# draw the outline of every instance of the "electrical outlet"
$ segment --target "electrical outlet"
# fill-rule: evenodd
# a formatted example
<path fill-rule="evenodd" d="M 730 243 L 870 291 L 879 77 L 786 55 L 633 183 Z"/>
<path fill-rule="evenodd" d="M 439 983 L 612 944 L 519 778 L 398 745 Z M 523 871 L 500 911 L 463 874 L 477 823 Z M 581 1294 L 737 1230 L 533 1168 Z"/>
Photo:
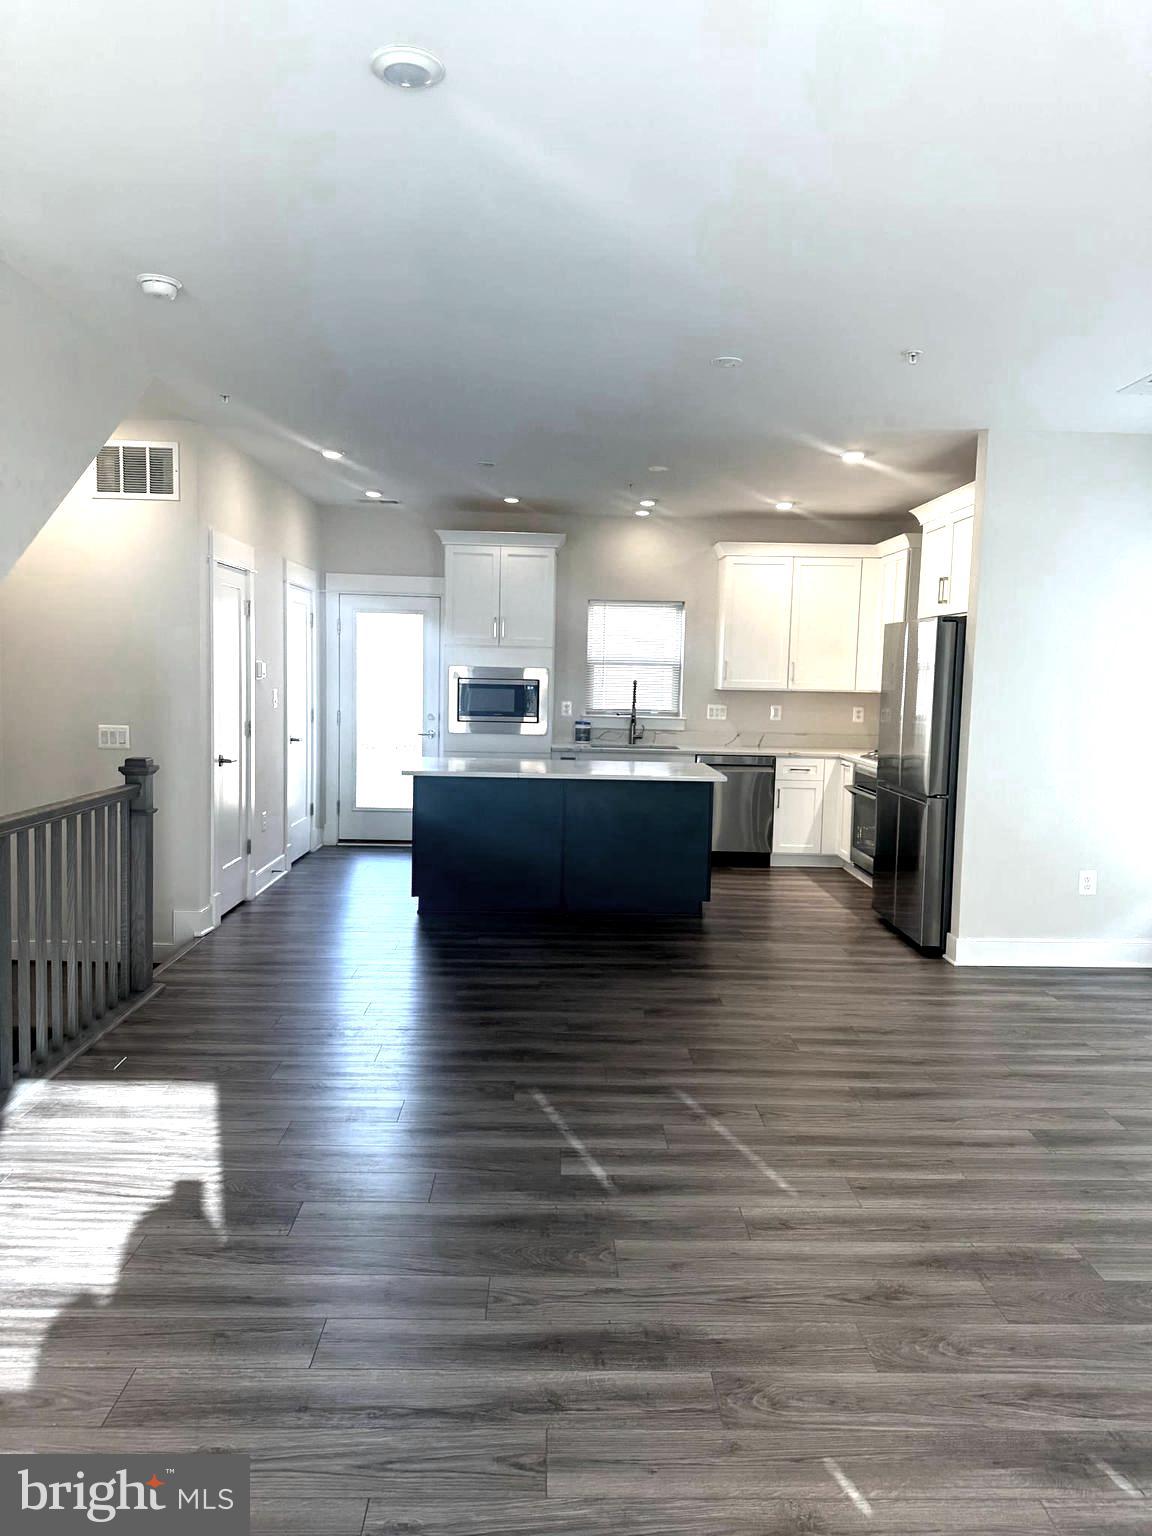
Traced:
<path fill-rule="evenodd" d="M 561 701 L 560 711 L 562 717 L 571 717 L 573 713 L 573 705 L 572 701 Z"/>
<path fill-rule="evenodd" d="M 727 705 L 711 704 L 707 706 L 707 718 L 710 720 L 725 720 L 727 717 Z"/>
<path fill-rule="evenodd" d="M 863 723 L 865 718 L 865 712 L 863 707 L 855 705 L 852 709 L 852 722 L 858 724 Z"/>
<path fill-rule="evenodd" d="M 98 724 L 98 749 L 122 750 L 130 747 L 130 728 L 126 725 L 112 725 Z"/>
<path fill-rule="evenodd" d="M 1097 892 L 1097 872 L 1093 870 L 1083 870 L 1079 872 L 1078 887 L 1078 893 L 1083 896 L 1095 896 Z"/>
<path fill-rule="evenodd" d="M 780 721 L 782 718 L 782 707 L 776 704 L 770 705 L 769 714 L 770 721 Z"/>

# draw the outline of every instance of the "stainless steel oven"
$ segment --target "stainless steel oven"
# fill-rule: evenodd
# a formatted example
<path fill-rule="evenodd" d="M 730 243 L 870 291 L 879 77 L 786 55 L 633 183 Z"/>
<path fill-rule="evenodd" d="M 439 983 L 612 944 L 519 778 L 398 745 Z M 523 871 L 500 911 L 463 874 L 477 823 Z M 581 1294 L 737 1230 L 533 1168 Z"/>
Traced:
<path fill-rule="evenodd" d="M 546 735 L 549 728 L 548 669 L 532 667 L 453 666 L 448 669 L 448 729 L 450 734 Z"/>
<path fill-rule="evenodd" d="M 853 784 L 847 788 L 853 800 L 851 845 L 851 859 L 853 864 L 867 873 L 872 874 L 876 847 L 877 803 L 877 779 L 875 771 L 856 766 L 853 773 Z"/>

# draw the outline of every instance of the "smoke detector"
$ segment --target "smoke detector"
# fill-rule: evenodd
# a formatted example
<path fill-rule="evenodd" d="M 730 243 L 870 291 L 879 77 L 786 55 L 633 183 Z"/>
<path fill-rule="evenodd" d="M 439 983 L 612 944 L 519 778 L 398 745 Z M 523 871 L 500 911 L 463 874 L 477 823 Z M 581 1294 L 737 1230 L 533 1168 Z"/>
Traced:
<path fill-rule="evenodd" d="M 407 46 L 387 46 L 379 49 L 372 57 L 370 65 L 373 73 L 383 82 L 404 89 L 428 89 L 440 83 L 446 72 L 443 63 L 434 55 L 423 49 Z"/>
<path fill-rule="evenodd" d="M 172 277 L 155 273 L 142 273 L 137 275 L 136 281 L 142 293 L 150 298 L 163 299 L 174 301 L 182 289 L 182 282 Z"/>

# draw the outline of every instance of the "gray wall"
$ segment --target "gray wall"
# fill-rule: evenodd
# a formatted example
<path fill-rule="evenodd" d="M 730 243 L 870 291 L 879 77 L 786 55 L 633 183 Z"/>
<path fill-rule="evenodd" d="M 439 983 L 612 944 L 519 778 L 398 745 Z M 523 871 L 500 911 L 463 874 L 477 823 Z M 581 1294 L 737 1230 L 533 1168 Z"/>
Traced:
<path fill-rule="evenodd" d="M 689 731 L 723 740 L 738 732 L 765 732 L 782 741 L 791 736 L 811 737 L 811 745 L 872 742 L 876 732 L 876 696 L 863 695 L 716 693 L 712 686 L 715 668 L 718 579 L 713 545 L 720 540 L 871 543 L 916 525 L 907 519 L 722 516 L 695 519 L 574 516 L 504 512 L 427 516 L 390 508 L 329 508 L 320 513 L 321 552 L 325 570 L 386 575 L 441 575 L 444 553 L 434 528 L 448 526 L 494 532 L 504 529 L 562 532 L 567 536 L 558 561 L 556 699 L 572 699 L 576 713 L 583 713 L 587 602 L 594 598 L 683 600 L 686 604 L 685 712 Z M 728 705 L 728 719 L 721 723 L 706 721 L 706 707 L 711 701 Z M 851 723 L 852 704 L 865 706 L 864 724 Z M 767 716 L 772 703 L 782 706 L 783 720 L 770 724 Z M 563 740 L 570 727 L 557 719 L 557 738 Z"/>
<path fill-rule="evenodd" d="M 312 505 L 233 448 L 186 420 L 124 422 L 113 436 L 180 442 L 181 496 L 179 502 L 95 500 L 85 473 L 0 585 L 0 800 L 6 810 L 18 810 L 117 783 L 120 754 L 97 748 L 97 723 L 130 725 L 133 753 L 155 757 L 162 767 L 157 782 L 157 941 L 171 940 L 174 910 L 200 911 L 210 900 L 207 529 L 211 526 L 256 546 L 255 654 L 268 663 L 268 678 L 254 687 L 256 811 L 269 810 L 268 829 L 253 828 L 253 867 L 260 868 L 283 850 L 283 777 L 282 718 L 271 706 L 273 686 L 283 695 L 283 558 L 317 566 Z"/>
<path fill-rule="evenodd" d="M 1152 798 L 1145 789 L 1152 745 L 1149 704 L 1152 663 L 1152 439 L 1146 436 L 993 431 L 982 446 L 978 484 L 976 597 L 971 614 L 959 876 L 954 912 L 959 959 L 982 962 L 1152 963 Z M 1098 896 L 1081 897 L 1076 884 L 1081 869 L 1098 871 Z"/>

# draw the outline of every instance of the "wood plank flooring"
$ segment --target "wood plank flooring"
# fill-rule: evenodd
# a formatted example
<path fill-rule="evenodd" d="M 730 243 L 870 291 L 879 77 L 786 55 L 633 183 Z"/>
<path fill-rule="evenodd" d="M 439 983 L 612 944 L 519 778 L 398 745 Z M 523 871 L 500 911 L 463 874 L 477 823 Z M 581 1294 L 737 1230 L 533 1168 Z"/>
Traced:
<path fill-rule="evenodd" d="M 0 1451 L 237 1448 L 252 1456 L 255 1530 L 284 1536 L 807 1536 L 1152 1532 L 1152 978 L 1146 973 L 961 971 L 921 958 L 874 923 L 865 888 L 839 872 L 721 870 L 704 921 L 415 921 L 403 852 L 324 850 L 167 971 L 163 993 L 7 1118 L 0 1136 Z"/>

